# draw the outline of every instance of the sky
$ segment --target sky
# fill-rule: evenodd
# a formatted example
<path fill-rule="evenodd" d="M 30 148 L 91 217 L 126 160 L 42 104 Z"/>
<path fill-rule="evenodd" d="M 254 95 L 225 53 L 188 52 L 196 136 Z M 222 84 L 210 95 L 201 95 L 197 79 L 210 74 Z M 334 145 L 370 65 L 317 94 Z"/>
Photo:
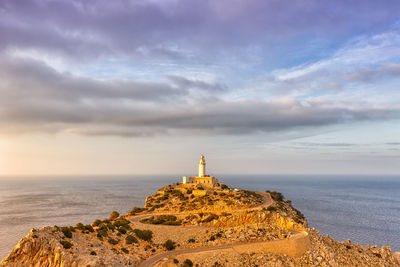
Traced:
<path fill-rule="evenodd" d="M 242 0 L 149 0 L 145 1 L 109 0 L 88 1 L 84 0 L 1 0 L 0 5 L 0 176 L 21 175 L 148 174 L 195 175 L 200 154 L 205 154 L 209 174 L 400 174 L 400 4 L 398 0 L 321 1 L 317 0 L 270 1 Z"/>

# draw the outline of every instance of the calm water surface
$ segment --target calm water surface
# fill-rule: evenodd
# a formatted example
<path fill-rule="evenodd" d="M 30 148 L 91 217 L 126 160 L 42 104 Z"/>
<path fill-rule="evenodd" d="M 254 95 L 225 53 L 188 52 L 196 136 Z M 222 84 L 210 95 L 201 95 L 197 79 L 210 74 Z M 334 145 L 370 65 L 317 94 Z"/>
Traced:
<path fill-rule="evenodd" d="M 294 206 L 304 213 L 310 224 L 324 234 L 328 233 L 337 240 L 344 240 L 348 238 L 355 242 L 363 244 L 390 245 L 393 250 L 400 251 L 400 177 L 355 176 L 239 176 L 226 175 L 221 177 L 223 181 L 230 185 L 253 190 L 274 190 L 282 192 L 286 198 L 292 200 Z M 176 182 L 180 179 L 173 176 L 111 176 L 109 177 L 57 177 L 35 178 L 0 178 L 0 259 L 6 256 L 20 239 L 27 234 L 30 229 L 34 227 L 38 228 L 47 225 L 74 225 L 78 222 L 91 223 L 97 218 L 106 218 L 113 209 L 125 214 L 134 206 L 142 206 L 146 196 L 154 193 L 159 187 Z"/>

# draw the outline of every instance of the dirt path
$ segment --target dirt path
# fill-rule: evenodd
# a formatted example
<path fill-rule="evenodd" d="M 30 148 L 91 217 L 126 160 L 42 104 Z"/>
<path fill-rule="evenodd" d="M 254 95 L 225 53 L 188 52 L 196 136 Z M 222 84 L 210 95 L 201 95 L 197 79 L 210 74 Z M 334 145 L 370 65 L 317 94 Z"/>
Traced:
<path fill-rule="evenodd" d="M 295 233 L 292 237 L 282 240 L 265 241 L 245 242 L 241 242 L 230 244 L 224 245 L 203 247 L 191 248 L 169 251 L 159 254 L 153 256 L 140 263 L 139 267 L 152 267 L 160 261 L 167 258 L 178 255 L 212 251 L 224 249 L 233 249 L 238 252 L 251 251 L 257 252 L 262 251 L 267 251 L 277 253 L 283 253 L 293 257 L 297 257 L 301 255 L 309 249 L 310 245 L 307 232 L 292 231 Z"/>
<path fill-rule="evenodd" d="M 160 261 L 166 258 L 169 258 L 173 256 L 181 254 L 194 253 L 206 251 L 218 250 L 220 249 L 233 248 L 232 244 L 228 244 L 230 245 L 224 245 L 211 247 L 207 247 L 191 248 L 178 250 L 170 251 L 155 255 L 147 259 L 138 266 L 143 267 L 149 267 L 153 266 Z"/>
<path fill-rule="evenodd" d="M 282 243 L 285 249 L 293 250 L 292 256 L 297 256 L 298 252 L 303 253 L 303 250 L 309 248 L 306 246 L 300 250 L 296 247 L 299 240 L 306 237 L 308 241 L 307 233 L 303 232 L 293 231 L 294 235 L 290 238 L 282 240 L 266 241 L 244 242 L 235 243 L 223 245 L 191 248 L 169 251 L 152 256 L 144 261 L 138 266 L 143 267 L 148 267 L 153 266 L 160 261 L 166 258 L 170 258 L 170 257 L 183 254 L 194 253 L 224 249 L 229 249 L 229 248 L 242 250 L 255 249 L 264 249 L 268 250 L 268 248 L 273 251 L 280 252 L 279 247 L 282 247 Z M 270 194 L 263 192 L 255 191 L 259 194 L 263 196 L 263 203 L 255 207 L 233 210 L 229 212 L 240 212 L 245 211 L 258 210 L 269 207 L 273 202 Z M 187 212 L 185 213 L 156 213 L 139 215 L 129 219 L 137 225 L 143 224 L 140 220 L 147 217 L 157 215 L 181 215 L 193 213 L 194 212 Z M 194 227 L 197 228 L 205 226 L 184 226 L 181 230 Z M 169 226 L 161 225 L 157 227 L 172 227 L 176 228 L 180 226 Z"/>

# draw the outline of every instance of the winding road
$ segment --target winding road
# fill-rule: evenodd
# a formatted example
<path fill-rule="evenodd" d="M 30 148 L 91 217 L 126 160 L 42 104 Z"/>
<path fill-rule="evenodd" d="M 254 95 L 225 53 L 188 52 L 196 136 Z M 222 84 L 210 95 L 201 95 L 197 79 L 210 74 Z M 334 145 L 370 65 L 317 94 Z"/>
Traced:
<path fill-rule="evenodd" d="M 184 254 L 218 250 L 225 249 L 248 250 L 250 246 L 254 246 L 255 249 L 260 250 L 265 250 L 273 252 L 281 253 L 283 247 L 283 251 L 288 250 L 294 257 L 304 253 L 309 246 L 309 243 L 308 236 L 306 232 L 293 231 L 294 235 L 290 238 L 282 240 L 266 241 L 244 242 L 239 242 L 225 245 L 189 248 L 170 251 L 154 255 L 140 263 L 139 267 L 150 267 L 167 258 L 178 255 Z M 263 203 L 255 207 L 242 209 L 233 210 L 230 212 L 237 212 L 254 210 L 258 210 L 269 207 L 273 202 L 270 194 L 263 192 L 255 191 L 259 194 L 263 196 Z M 136 223 L 141 224 L 140 220 L 147 217 L 157 215 L 183 215 L 193 213 L 188 211 L 187 213 L 160 213 L 139 215 L 132 218 L 130 220 Z M 304 241 L 308 244 L 303 248 L 296 249 L 296 245 L 299 240 L 303 243 L 303 239 L 307 239 Z M 200 226 L 186 226 L 185 229 L 188 227 L 202 227 Z M 176 226 L 166 226 L 169 227 L 178 227 Z"/>

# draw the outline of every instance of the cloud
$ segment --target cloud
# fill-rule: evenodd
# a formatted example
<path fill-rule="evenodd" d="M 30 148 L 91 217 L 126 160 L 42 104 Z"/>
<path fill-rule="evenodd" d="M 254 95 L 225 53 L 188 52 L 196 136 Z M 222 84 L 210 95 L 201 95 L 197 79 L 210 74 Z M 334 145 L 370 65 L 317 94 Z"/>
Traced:
<path fill-rule="evenodd" d="M 397 92 L 395 85 L 400 78 L 400 33 L 397 25 L 396 28 L 376 34 L 358 36 L 354 37 L 331 55 L 315 61 L 316 62 L 299 64 L 290 68 L 278 69 L 266 74 L 264 79 L 260 78 L 257 87 L 260 92 L 264 92 L 266 87 L 270 93 L 277 95 L 284 95 L 294 97 L 310 98 L 327 97 L 331 100 L 341 98 L 342 100 L 357 101 L 362 99 L 370 103 L 369 99 L 374 99 L 375 104 L 379 101 L 385 102 L 382 91 L 391 96 L 391 101 L 400 100 L 400 96 Z"/>
<path fill-rule="evenodd" d="M 317 103 L 287 98 L 275 99 L 267 101 L 260 99 L 256 100 L 234 99 L 225 96 L 228 88 L 216 82 L 212 83 L 201 80 L 194 80 L 177 76 L 169 76 L 162 82 L 107 79 L 94 79 L 58 72 L 42 63 L 35 61 L 9 58 L 0 62 L 0 78 L 2 82 L 0 86 L 0 127 L 3 132 L 66 132 L 91 136 L 102 135 L 115 135 L 129 137 L 176 133 L 185 134 L 242 134 L 277 131 L 306 127 L 318 127 L 341 123 L 369 120 L 379 120 L 398 117 L 400 109 L 392 108 L 338 107 L 333 103 Z"/>
<path fill-rule="evenodd" d="M 341 147 L 345 148 L 350 147 L 360 146 L 360 144 L 352 143 L 334 143 L 336 142 L 328 143 L 322 143 L 304 142 L 298 142 L 294 143 L 296 144 L 308 147 Z M 365 144 L 364 145 L 365 147 Z"/>
<path fill-rule="evenodd" d="M 221 91 L 223 86 L 217 83 L 212 84 L 202 81 L 193 81 L 182 77 L 174 76 L 167 76 L 172 83 L 161 82 L 141 81 L 126 79 L 110 79 L 104 80 L 85 77 L 71 74 L 67 72 L 61 73 L 44 64 L 44 63 L 32 60 L 23 60 L 4 56 L 0 63 L 0 77 L 3 83 L 0 87 L 0 91 L 3 101 L 38 100 L 44 99 L 51 100 L 66 100 L 71 101 L 100 99 L 122 99 L 134 101 L 152 101 L 156 100 L 163 101 L 167 101 L 172 98 L 174 99 L 188 95 L 190 90 L 206 90 Z"/>
<path fill-rule="evenodd" d="M 175 85 L 181 88 L 196 89 L 203 90 L 211 92 L 222 92 L 227 90 L 228 89 L 226 85 L 221 84 L 217 83 L 211 83 L 200 80 L 196 80 L 190 79 L 184 77 L 173 75 L 167 75 L 167 78 Z"/>
<path fill-rule="evenodd" d="M 354 1 L 351 5 L 344 1 L 329 3 L 318 1 L 231 1 L 196 1 L 192 0 L 148 1 L 103 0 L 93 3 L 81 0 L 67 1 L 52 0 L 36 1 L 17 1 L 5 0 L 0 2 L 0 37 L 0 72 L 0 127 L 3 132 L 66 132 L 92 136 L 103 135 L 116 135 L 129 137 L 176 133 L 201 134 L 241 134 L 318 127 L 349 122 L 398 118 L 399 110 L 385 98 L 380 105 L 373 104 L 376 99 L 374 93 L 367 92 L 368 99 L 361 103 L 359 94 L 355 96 L 349 84 L 373 82 L 399 76 L 400 68 L 396 60 L 400 59 L 400 36 L 396 29 L 389 31 L 385 28 L 396 20 L 400 5 L 395 1 Z M 328 44 L 330 54 L 316 60 L 297 62 L 296 54 L 314 54 L 316 49 L 309 49 L 311 42 Z M 265 69 L 268 74 L 267 80 L 257 84 L 258 94 L 248 89 L 246 82 Z M 268 65 L 275 56 L 278 61 L 286 57 L 297 64 L 273 71 L 274 65 Z M 197 72 L 213 74 L 215 79 L 205 79 L 175 74 Z M 118 64 L 126 64 L 125 72 L 117 78 L 113 73 Z M 359 35 L 340 49 L 336 48 L 355 34 Z M 59 61 L 71 61 L 63 68 L 55 68 Z M 144 78 L 138 79 L 137 69 L 145 73 Z M 96 75 L 96 68 L 108 75 Z M 365 29 L 375 34 L 365 36 Z M 210 67 L 215 64 L 221 67 L 217 70 Z M 281 98 L 270 92 L 286 96 Z"/>
<path fill-rule="evenodd" d="M 211 0 L 202 1 L 190 0 L 165 1 L 132 1 L 118 0 L 112 1 L 102 0 L 95 3 L 81 0 L 67 1 L 33 1 L 25 0 L 21 1 L 3 0 L 0 4 L 0 35 L 4 37 L 0 39 L 0 48 L 11 49 L 34 50 L 76 60 L 95 60 L 100 57 L 149 58 L 181 60 L 214 60 L 216 55 L 222 56 L 228 50 L 236 51 L 235 57 L 244 58 L 248 56 L 244 48 L 258 47 L 265 51 L 291 51 L 294 47 L 292 42 L 297 40 L 296 47 L 309 38 L 336 39 L 344 40 L 356 32 L 361 32 L 365 29 L 379 30 L 396 21 L 400 8 L 396 1 L 354 1 L 350 4 L 346 1 L 336 1 L 332 3 L 317 1 L 299 1 L 283 2 L 278 0 L 270 1 L 237 1 L 225 0 L 216 2 Z M 288 48 L 284 49 L 284 43 Z"/>
<path fill-rule="evenodd" d="M 344 80 L 362 82 L 370 82 L 385 78 L 386 77 L 400 77 L 400 64 L 396 63 L 388 63 L 388 64 L 374 68 L 370 68 L 366 67 L 347 74 L 344 74 L 342 78 Z"/>

